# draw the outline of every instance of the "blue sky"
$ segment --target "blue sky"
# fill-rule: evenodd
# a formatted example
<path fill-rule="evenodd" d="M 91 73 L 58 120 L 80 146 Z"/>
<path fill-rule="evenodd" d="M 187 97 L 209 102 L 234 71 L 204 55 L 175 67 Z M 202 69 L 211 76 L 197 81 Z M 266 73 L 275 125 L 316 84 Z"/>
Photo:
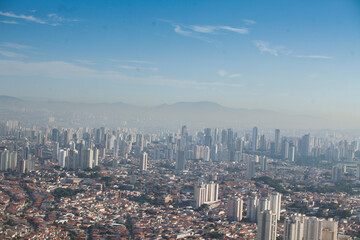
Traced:
<path fill-rule="evenodd" d="M 360 3 L 356 1 L 321 1 L 168 1 L 13 1 L 1 0 L 0 5 L 0 94 L 15 96 L 86 102 L 111 102 L 120 101 L 140 105 L 153 105 L 183 101 L 213 101 L 229 107 L 257 108 L 303 114 L 324 114 L 359 118 L 360 100 Z"/>

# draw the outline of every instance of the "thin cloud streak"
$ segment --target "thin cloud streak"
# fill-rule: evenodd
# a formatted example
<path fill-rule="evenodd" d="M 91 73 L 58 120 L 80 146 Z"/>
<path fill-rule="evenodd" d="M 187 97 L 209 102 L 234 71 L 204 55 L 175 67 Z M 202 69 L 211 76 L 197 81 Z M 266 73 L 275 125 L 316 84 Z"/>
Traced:
<path fill-rule="evenodd" d="M 0 55 L 7 57 L 15 58 L 18 57 L 26 57 L 26 56 L 22 54 L 16 53 L 10 51 L 6 51 L 0 50 Z"/>
<path fill-rule="evenodd" d="M 237 74 L 233 74 L 229 75 L 229 78 L 237 78 L 242 77 L 242 74 L 238 73 Z"/>
<path fill-rule="evenodd" d="M 320 59 L 332 59 L 334 58 L 330 56 L 316 55 L 297 55 L 294 57 L 301 58 L 305 58 Z"/>
<path fill-rule="evenodd" d="M 0 15 L 8 17 L 13 18 L 21 19 L 26 21 L 33 22 L 41 24 L 45 24 L 53 26 L 60 26 L 62 23 L 67 22 L 75 22 L 80 21 L 77 19 L 69 19 L 61 17 L 54 13 L 49 14 L 47 15 L 48 19 L 45 20 L 41 19 L 38 18 L 31 15 L 15 14 L 11 12 L 4 12 L 0 11 Z M 4 23 L 8 23 L 17 24 L 17 22 L 11 21 L 1 21 Z"/>
<path fill-rule="evenodd" d="M 117 67 L 120 67 L 118 68 L 130 70 L 145 71 L 147 70 L 152 71 L 158 71 L 158 68 L 152 67 L 145 67 L 133 66 L 125 65 L 121 65 Z"/>
<path fill-rule="evenodd" d="M 175 32 L 181 35 L 186 36 L 192 36 L 191 32 L 183 30 L 180 25 L 176 25 L 174 29 Z"/>
<path fill-rule="evenodd" d="M 276 56 L 280 55 L 278 54 L 278 50 L 274 49 L 269 47 L 269 43 L 264 41 L 254 41 L 255 46 L 259 49 L 259 51 L 263 53 L 264 52 L 270 53 L 271 54 L 275 56 Z"/>
<path fill-rule="evenodd" d="M 256 24 L 256 21 L 249 19 L 243 19 L 243 22 L 248 25 L 252 25 Z"/>
<path fill-rule="evenodd" d="M 220 70 L 216 73 L 220 76 L 223 77 L 227 75 L 227 72 L 224 70 Z"/>
<path fill-rule="evenodd" d="M 190 29 L 195 32 L 207 34 L 216 34 L 218 31 L 223 30 L 233 32 L 240 34 L 246 34 L 248 33 L 248 29 L 246 28 L 237 28 L 229 26 L 216 26 L 206 25 L 202 26 L 198 25 L 194 25 L 185 27 L 183 28 Z"/>
<path fill-rule="evenodd" d="M 91 65 L 95 65 L 95 63 L 93 61 L 81 59 L 76 59 L 75 61 L 82 64 Z"/>
<path fill-rule="evenodd" d="M 157 64 L 157 63 L 149 61 L 139 60 L 128 60 L 127 62 L 131 63 L 146 64 Z"/>
<path fill-rule="evenodd" d="M 15 43 L 8 42 L 4 42 L 0 44 L 2 45 L 0 46 L 2 46 L 15 49 L 19 50 L 30 49 L 34 49 L 34 47 L 26 45 L 19 44 Z"/>
<path fill-rule="evenodd" d="M 10 21 L 2 20 L 4 21 L 0 21 L 0 23 L 9 24 L 20 24 L 16 21 Z"/>
<path fill-rule="evenodd" d="M 211 87 L 223 87 L 238 88 L 245 86 L 242 84 L 238 84 L 218 82 L 185 81 L 168 78 L 161 76 L 135 77 L 129 76 L 116 71 L 100 71 L 88 67 L 84 67 L 76 65 L 75 64 L 61 61 L 43 62 L 28 62 L 9 60 L 0 60 L 0 76 L 10 76 L 27 77 L 25 78 L 34 77 L 49 78 L 67 80 L 90 79 L 101 81 L 106 80 L 111 81 L 124 82 L 134 84 L 154 86 L 162 86 L 178 88 L 178 87 L 187 88 L 207 89 Z"/>
<path fill-rule="evenodd" d="M 34 22 L 42 24 L 46 24 L 48 23 L 44 21 L 37 18 L 33 16 L 28 16 L 21 14 L 20 15 L 14 14 L 10 12 L 4 12 L 0 11 L 0 15 L 8 17 L 22 19 L 28 21 Z"/>
<path fill-rule="evenodd" d="M 247 28 L 238 28 L 230 26 L 220 25 L 182 25 L 166 19 L 158 19 L 159 21 L 167 23 L 173 26 L 174 28 L 174 32 L 180 35 L 184 36 L 199 39 L 210 43 L 213 42 L 203 36 L 206 34 L 216 34 L 222 31 L 234 32 L 235 33 L 242 34 L 246 34 L 249 32 Z"/>
<path fill-rule="evenodd" d="M 283 47 L 270 47 L 270 45 L 268 42 L 257 40 L 258 41 L 253 41 L 254 45 L 258 48 L 259 51 L 263 53 L 264 52 L 270 53 L 272 55 L 277 56 L 281 55 L 299 58 L 319 59 L 333 59 L 334 57 L 322 55 L 299 55 L 292 52 L 294 51 L 290 50 L 289 50 Z"/>

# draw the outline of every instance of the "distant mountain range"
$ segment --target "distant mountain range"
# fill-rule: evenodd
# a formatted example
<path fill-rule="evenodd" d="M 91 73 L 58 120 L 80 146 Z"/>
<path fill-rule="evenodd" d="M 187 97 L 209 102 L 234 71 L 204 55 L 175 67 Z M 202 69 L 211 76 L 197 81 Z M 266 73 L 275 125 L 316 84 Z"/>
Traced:
<path fill-rule="evenodd" d="M 180 102 L 172 104 L 163 104 L 158 106 L 150 107 L 137 106 L 121 102 L 111 103 L 78 103 L 59 101 L 31 101 L 9 96 L 2 95 L 0 98 L 0 120 L 5 120 L 18 119 L 27 124 L 39 124 L 43 125 L 54 124 L 58 126 L 70 127 L 83 126 L 96 127 L 103 126 L 116 127 L 121 126 L 157 129 L 164 128 L 175 129 L 184 124 L 190 125 L 195 128 L 210 127 L 229 127 L 241 129 L 248 128 L 256 125 L 265 128 L 312 128 L 321 127 L 324 121 L 318 118 L 307 116 L 298 116 L 290 115 L 273 111 L 259 109 L 229 108 L 213 102 Z M 49 122 L 50 117 L 54 118 L 56 122 Z"/>

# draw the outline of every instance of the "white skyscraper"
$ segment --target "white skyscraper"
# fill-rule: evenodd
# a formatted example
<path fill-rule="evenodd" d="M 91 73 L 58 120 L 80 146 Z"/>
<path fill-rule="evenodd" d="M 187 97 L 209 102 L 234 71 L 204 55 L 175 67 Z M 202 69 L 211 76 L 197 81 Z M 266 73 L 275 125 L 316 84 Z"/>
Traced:
<path fill-rule="evenodd" d="M 58 142 L 54 142 L 53 145 L 53 150 L 52 155 L 53 159 L 57 159 L 56 160 L 58 159 L 59 149 L 59 144 Z"/>
<path fill-rule="evenodd" d="M 205 203 L 206 195 L 206 191 L 205 184 L 201 183 L 198 183 L 194 188 L 194 189 L 195 207 L 198 208 Z"/>
<path fill-rule="evenodd" d="M 206 161 L 210 161 L 210 148 L 207 146 L 205 146 L 204 149 L 204 155 L 203 160 Z"/>
<path fill-rule="evenodd" d="M 266 211 L 262 211 L 258 217 L 257 236 L 257 240 L 276 240 L 277 226 L 277 219 L 276 214 L 272 213 L 271 210 L 264 210 Z"/>
<path fill-rule="evenodd" d="M 206 189 L 206 197 L 205 202 L 210 203 L 212 203 L 218 201 L 218 189 L 219 185 L 211 181 L 208 185 L 207 183 L 205 187 Z"/>
<path fill-rule="evenodd" d="M 281 204 L 281 194 L 279 193 L 275 193 L 275 192 L 270 195 L 270 209 L 271 209 L 273 213 L 277 215 L 277 220 L 280 220 Z"/>
<path fill-rule="evenodd" d="M 337 240 L 338 222 L 333 221 L 333 219 L 329 219 L 327 220 L 323 219 L 319 219 L 315 217 L 307 217 L 305 218 L 304 231 L 304 240 Z"/>
<path fill-rule="evenodd" d="M 276 154 L 280 153 L 280 131 L 279 129 L 275 129 L 275 153 L 278 153 Z"/>
<path fill-rule="evenodd" d="M 256 127 L 253 128 L 252 141 L 252 151 L 256 151 L 257 150 L 258 142 L 258 128 Z"/>
<path fill-rule="evenodd" d="M 262 171 L 266 171 L 267 169 L 267 158 L 264 156 L 263 155 L 260 159 L 260 170 Z"/>
<path fill-rule="evenodd" d="M 306 216 L 302 214 L 294 214 L 293 216 L 285 218 L 284 227 L 284 240 L 303 240 L 304 236 L 304 231 Z"/>
<path fill-rule="evenodd" d="M 338 236 L 338 222 L 333 221 L 333 219 L 327 219 L 329 220 L 322 219 L 320 220 L 319 221 L 319 231 L 320 229 L 319 236 L 319 240 L 336 240 L 338 239 L 337 234 Z"/>
<path fill-rule="evenodd" d="M 218 197 L 219 185 L 213 182 L 211 182 L 208 184 L 202 183 L 204 182 L 199 182 L 194 188 L 194 196 L 196 204 L 195 203 L 196 208 L 200 207 L 203 204 L 211 204 L 218 201 Z"/>
<path fill-rule="evenodd" d="M 0 170 L 3 171 L 7 171 L 9 167 L 9 159 L 10 153 L 7 149 L 3 149 L 5 150 L 0 151 Z"/>
<path fill-rule="evenodd" d="M 256 222 L 257 220 L 257 215 L 258 201 L 257 196 L 251 196 L 253 197 L 249 197 L 247 203 L 247 219 L 252 222 Z"/>
<path fill-rule="evenodd" d="M 344 167 L 340 164 L 339 164 L 335 166 L 333 166 L 332 171 L 332 181 L 334 182 L 338 182 L 342 180 L 344 171 Z"/>
<path fill-rule="evenodd" d="M 142 171 L 146 171 L 147 170 L 148 160 L 148 154 L 145 152 L 144 151 L 141 155 L 140 166 L 140 168 Z"/>
<path fill-rule="evenodd" d="M 9 168 L 13 170 L 16 169 L 17 165 L 17 153 L 18 152 L 14 151 L 10 153 L 10 157 L 9 162 L 10 160 L 9 164 Z"/>
<path fill-rule="evenodd" d="M 92 168 L 93 164 L 93 150 L 89 148 L 85 149 L 82 150 L 81 159 L 81 168 L 83 169 Z"/>
<path fill-rule="evenodd" d="M 228 217 L 233 220 L 236 221 L 241 221 L 243 216 L 242 217 L 243 207 L 243 201 L 241 198 L 237 197 L 230 197 L 228 201 L 227 212 Z"/>
<path fill-rule="evenodd" d="M 178 150 L 176 154 L 176 164 L 175 169 L 179 171 L 182 171 L 186 169 L 185 166 L 186 168 L 185 153 L 183 150 Z"/>
<path fill-rule="evenodd" d="M 295 146 L 291 145 L 289 148 L 289 157 L 288 158 L 290 162 L 294 162 L 295 160 Z"/>
<path fill-rule="evenodd" d="M 60 149 L 59 152 L 58 162 L 60 167 L 65 167 L 66 165 L 67 150 L 63 149 Z"/>
<path fill-rule="evenodd" d="M 246 179 L 250 179 L 249 180 L 253 178 L 255 175 L 255 162 L 256 161 L 252 160 L 249 159 L 247 163 Z"/>
<path fill-rule="evenodd" d="M 98 148 L 94 148 L 93 151 L 93 167 L 98 166 L 99 151 L 99 150 Z"/>
<path fill-rule="evenodd" d="M 268 198 L 263 198 L 265 197 L 261 198 L 260 198 L 258 202 L 257 213 L 257 221 L 259 224 L 259 219 L 262 212 L 266 210 L 270 210 L 270 202 Z M 275 214 L 274 212 L 273 214 Z"/>
<path fill-rule="evenodd" d="M 360 163 L 358 163 L 357 166 L 357 179 L 360 180 Z"/>

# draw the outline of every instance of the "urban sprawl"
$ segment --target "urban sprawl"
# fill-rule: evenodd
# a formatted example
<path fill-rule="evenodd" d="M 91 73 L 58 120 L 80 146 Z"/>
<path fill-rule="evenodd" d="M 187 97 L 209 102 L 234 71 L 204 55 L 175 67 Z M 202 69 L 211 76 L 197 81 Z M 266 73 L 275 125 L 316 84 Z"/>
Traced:
<path fill-rule="evenodd" d="M 150 133 L 128 128 L 66 128 L 53 125 L 25 127 L 21 122 L 14 120 L 0 123 L 0 239 L 204 239 L 315 240 L 360 239 L 360 159 L 359 138 L 329 131 L 321 135 L 304 134 L 287 136 L 278 129 L 264 132 L 256 127 L 251 130 L 235 131 L 231 129 L 208 128 L 189 131 L 187 126 L 179 126 L 177 133 L 166 130 Z"/>

